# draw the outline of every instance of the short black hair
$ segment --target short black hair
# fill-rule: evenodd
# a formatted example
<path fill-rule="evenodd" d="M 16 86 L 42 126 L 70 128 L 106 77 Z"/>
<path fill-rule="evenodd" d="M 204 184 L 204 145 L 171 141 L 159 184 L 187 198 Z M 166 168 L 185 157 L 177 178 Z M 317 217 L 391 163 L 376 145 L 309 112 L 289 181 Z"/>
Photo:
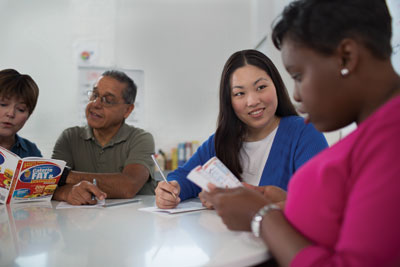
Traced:
<path fill-rule="evenodd" d="M 137 87 L 133 80 L 127 75 L 124 72 L 116 70 L 107 70 L 101 75 L 104 76 L 110 77 L 118 81 L 127 85 L 124 91 L 123 92 L 123 98 L 126 104 L 133 104 L 135 101 L 137 93 Z"/>
<path fill-rule="evenodd" d="M 385 0 L 298 0 L 291 3 L 286 7 L 281 15 L 274 23 L 273 28 L 272 39 L 275 46 L 281 50 L 283 38 L 288 37 L 293 40 L 324 54 L 332 54 L 340 42 L 345 38 L 351 38 L 359 40 L 377 57 L 381 59 L 389 59 L 392 53 L 391 39 L 392 35 L 392 20 Z"/>

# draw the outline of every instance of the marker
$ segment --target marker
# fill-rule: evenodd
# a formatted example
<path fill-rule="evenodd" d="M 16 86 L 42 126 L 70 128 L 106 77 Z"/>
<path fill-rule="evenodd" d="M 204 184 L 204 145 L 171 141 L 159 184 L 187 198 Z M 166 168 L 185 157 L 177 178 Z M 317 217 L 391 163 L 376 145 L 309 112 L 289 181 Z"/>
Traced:
<path fill-rule="evenodd" d="M 95 178 L 94 177 L 92 184 L 93 182 L 93 185 L 97 186 L 97 182 Z M 93 193 L 91 199 L 94 200 L 95 200 L 95 196 Z"/>
<path fill-rule="evenodd" d="M 169 184 L 169 183 L 164 175 L 153 154 L 151 156 L 159 171 L 164 181 Z M 176 199 L 177 197 L 172 191 L 171 193 L 174 197 Z"/>

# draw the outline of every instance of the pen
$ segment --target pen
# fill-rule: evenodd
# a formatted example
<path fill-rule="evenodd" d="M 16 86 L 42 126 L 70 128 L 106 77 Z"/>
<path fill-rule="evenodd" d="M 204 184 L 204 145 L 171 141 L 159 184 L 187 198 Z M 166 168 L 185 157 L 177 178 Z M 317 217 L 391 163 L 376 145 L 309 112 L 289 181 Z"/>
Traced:
<path fill-rule="evenodd" d="M 97 182 L 95 178 L 93 180 L 93 185 L 97 186 Z M 90 199 L 95 200 L 95 196 L 96 195 L 92 194 L 92 198 Z"/>
<path fill-rule="evenodd" d="M 169 184 L 169 183 L 163 173 L 160 167 L 153 154 L 151 156 L 159 171 L 164 181 Z M 172 191 L 171 193 L 174 197 L 176 199 L 177 197 Z"/>

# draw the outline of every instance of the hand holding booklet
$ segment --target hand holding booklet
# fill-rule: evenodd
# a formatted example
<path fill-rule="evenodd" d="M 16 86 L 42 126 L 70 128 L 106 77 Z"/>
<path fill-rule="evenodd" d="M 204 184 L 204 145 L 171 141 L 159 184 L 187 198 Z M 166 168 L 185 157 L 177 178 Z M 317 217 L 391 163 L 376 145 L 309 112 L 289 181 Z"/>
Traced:
<path fill-rule="evenodd" d="M 60 178 L 66 163 L 65 161 L 41 158 L 21 158 L 15 154 L 0 146 L 0 203 L 7 204 L 12 203 L 36 201 L 50 201 Z"/>
<path fill-rule="evenodd" d="M 204 190 L 208 192 L 209 190 L 207 184 L 211 183 L 218 187 L 223 188 L 233 188 L 243 186 L 241 183 L 233 174 L 217 157 L 214 157 L 209 160 L 202 166 L 198 166 L 193 169 L 188 175 L 188 179 L 200 187 Z"/>

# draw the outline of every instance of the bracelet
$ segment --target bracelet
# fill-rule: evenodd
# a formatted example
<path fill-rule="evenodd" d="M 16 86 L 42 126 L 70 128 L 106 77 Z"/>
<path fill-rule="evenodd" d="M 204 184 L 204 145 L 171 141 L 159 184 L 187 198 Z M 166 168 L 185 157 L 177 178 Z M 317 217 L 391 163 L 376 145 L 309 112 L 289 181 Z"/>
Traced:
<path fill-rule="evenodd" d="M 64 186 L 66 183 L 67 176 L 68 176 L 71 170 L 71 168 L 67 166 L 65 166 L 58 182 L 58 186 Z"/>
<path fill-rule="evenodd" d="M 251 222 L 251 229 L 255 237 L 260 237 L 261 231 L 261 222 L 264 217 L 269 211 L 274 210 L 281 210 L 280 207 L 274 204 L 268 204 L 261 208 L 254 216 Z"/>

